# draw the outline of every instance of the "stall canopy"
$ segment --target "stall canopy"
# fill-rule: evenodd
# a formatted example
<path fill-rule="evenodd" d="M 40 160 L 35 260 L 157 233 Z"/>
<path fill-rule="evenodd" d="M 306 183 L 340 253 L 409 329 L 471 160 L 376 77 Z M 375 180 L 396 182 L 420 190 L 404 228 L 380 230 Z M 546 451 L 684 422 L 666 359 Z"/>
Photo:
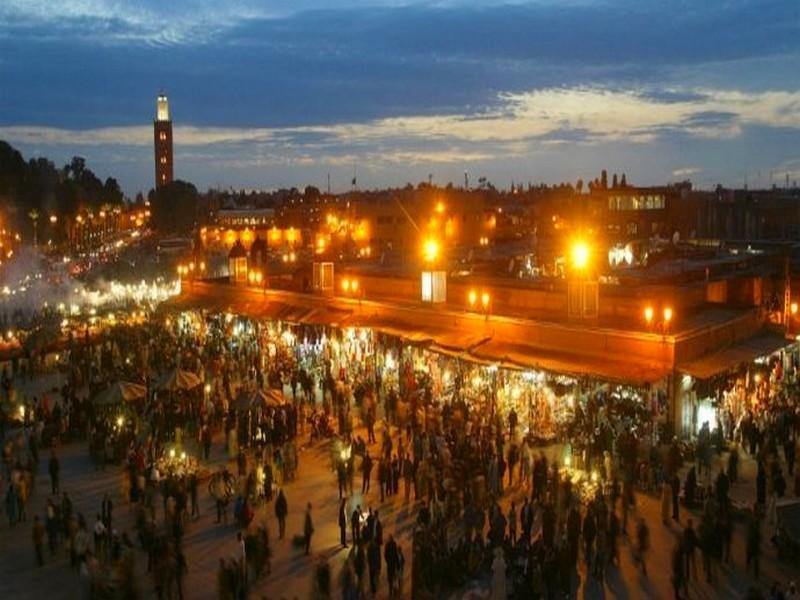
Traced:
<path fill-rule="evenodd" d="M 694 360 L 683 363 L 678 366 L 678 371 L 692 376 L 698 379 L 708 379 L 714 376 L 750 363 L 760 357 L 769 355 L 785 347 L 791 343 L 782 334 L 768 331 L 763 331 L 755 336 L 739 341 L 732 345 Z"/>
<path fill-rule="evenodd" d="M 400 338 L 409 342 L 417 344 L 427 344 L 433 342 L 435 334 L 428 328 L 424 331 L 420 329 L 419 325 L 414 323 L 397 317 L 378 314 L 370 315 L 354 315 L 345 322 L 348 327 L 356 327 L 369 328 L 384 334 Z"/>
<path fill-rule="evenodd" d="M 134 401 L 145 397 L 147 393 L 147 388 L 143 385 L 121 381 L 118 381 L 113 383 L 94 397 L 93 404 L 104 406 L 121 404 Z"/>
<path fill-rule="evenodd" d="M 658 382 L 668 374 L 669 368 L 665 366 L 631 362 L 627 362 L 581 356 L 541 349 L 524 343 L 495 339 L 491 339 L 471 350 L 470 355 L 478 359 L 491 362 L 500 366 L 528 369 L 538 369 L 576 376 L 594 376 L 605 380 L 636 385 L 644 385 Z"/>
<path fill-rule="evenodd" d="M 164 375 L 159 381 L 156 387 L 161 390 L 176 391 L 181 391 L 190 390 L 202 384 L 202 380 L 195 374 L 191 372 L 178 369 L 173 369 Z"/>
<path fill-rule="evenodd" d="M 342 324 L 352 311 L 320 306 L 316 307 L 284 302 L 266 297 L 255 299 L 250 296 L 245 296 L 241 299 L 231 300 L 225 297 L 203 296 L 197 297 L 187 296 L 174 298 L 162 304 L 166 310 L 197 310 L 202 309 L 211 312 L 228 312 L 249 317 L 300 324 L 336 326 Z"/>
<path fill-rule="evenodd" d="M 268 407 L 276 407 L 281 406 L 284 402 L 283 394 L 281 390 L 275 389 L 261 390 L 242 392 L 238 397 L 236 402 L 239 410 L 247 410 Z"/>

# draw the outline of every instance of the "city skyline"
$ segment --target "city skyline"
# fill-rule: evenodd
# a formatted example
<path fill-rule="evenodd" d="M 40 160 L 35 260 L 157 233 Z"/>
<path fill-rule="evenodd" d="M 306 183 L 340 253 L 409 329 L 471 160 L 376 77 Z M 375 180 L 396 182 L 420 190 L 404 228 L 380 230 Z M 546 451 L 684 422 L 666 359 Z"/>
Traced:
<path fill-rule="evenodd" d="M 152 100 L 161 89 L 170 96 L 175 132 L 175 178 L 195 182 L 199 187 L 272 188 L 312 184 L 324 189 L 329 171 L 334 192 L 348 189 L 356 167 L 360 188 L 384 187 L 425 180 L 460 183 L 466 170 L 473 182 L 483 175 L 501 188 L 514 182 L 558 182 L 593 177 L 602 169 L 626 173 L 633 184 L 657 184 L 689 178 L 697 187 L 723 185 L 765 187 L 800 178 L 796 141 L 800 128 L 800 88 L 794 74 L 800 49 L 796 32 L 800 9 L 790 1 L 737 1 L 701 8 L 691 3 L 532 2 L 497 6 L 482 2 L 397 3 L 393 2 L 302 2 L 289 12 L 276 2 L 225 4 L 186 1 L 164 9 L 147 1 L 134 8 L 112 2 L 67 2 L 57 7 L 13 0 L 0 9 L 0 79 L 0 136 L 29 156 L 45 155 L 62 164 L 75 154 L 86 157 L 101 176 L 116 174 L 128 196 L 152 188 Z"/>

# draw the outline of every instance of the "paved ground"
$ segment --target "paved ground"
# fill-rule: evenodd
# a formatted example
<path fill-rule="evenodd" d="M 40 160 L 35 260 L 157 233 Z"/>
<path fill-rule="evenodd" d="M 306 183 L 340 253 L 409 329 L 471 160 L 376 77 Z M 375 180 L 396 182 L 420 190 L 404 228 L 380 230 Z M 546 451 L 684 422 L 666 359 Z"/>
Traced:
<path fill-rule="evenodd" d="M 312 567 L 320 556 L 330 560 L 335 581 L 347 552 L 339 548 L 336 520 L 338 505 L 335 476 L 330 470 L 330 461 L 326 446 L 319 444 L 301 452 L 298 479 L 285 487 L 289 505 L 287 538 L 302 530 L 305 502 L 312 501 L 316 532 L 313 541 L 311 558 L 292 548 L 290 540 L 277 541 L 277 525 L 271 505 L 259 509 L 257 518 L 267 522 L 273 547 L 273 572 L 256 585 L 252 598 L 305 598 L 309 596 Z M 45 567 L 36 568 L 31 540 L 31 520 L 34 513 L 42 514 L 49 490 L 46 463 L 43 459 L 29 509 L 29 521 L 10 529 L 5 519 L 0 520 L 0 598 L 27 598 L 70 599 L 78 597 L 77 577 L 69 568 L 66 550 L 54 557 L 46 556 Z M 650 523 L 652 546 L 649 558 L 649 577 L 643 578 L 634 567 L 628 543 L 624 539 L 621 548 L 621 566 L 608 568 L 605 586 L 579 572 L 578 598 L 671 598 L 670 556 L 680 529 L 676 524 L 661 525 L 658 503 L 654 497 L 639 495 L 636 509 Z M 188 564 L 187 599 L 216 598 L 216 576 L 219 557 L 233 555 L 236 530 L 234 525 L 216 525 L 213 503 L 203 485 L 200 497 L 201 516 L 190 524 L 185 540 Z M 115 528 L 133 530 L 133 514 L 120 498 L 121 472 L 110 466 L 104 471 L 95 471 L 84 444 L 71 444 L 61 450 L 63 487 L 72 497 L 76 508 L 92 524 L 104 492 L 115 494 Z M 738 522 L 734 533 L 733 564 L 722 568 L 713 587 L 703 582 L 692 583 L 691 598 L 741 598 L 752 580 L 744 571 L 744 525 Z M 409 539 L 411 515 L 401 496 L 380 506 L 377 495 L 373 491 L 368 498 L 354 498 L 363 506 L 379 507 L 386 534 L 393 533 L 402 542 L 407 561 L 406 576 L 410 575 L 411 553 Z M 775 580 L 785 584 L 794 579 L 800 580 L 800 566 L 777 561 L 774 550 L 765 535 L 760 586 L 765 592 Z M 742 462 L 742 480 L 734 486 L 733 494 L 744 500 L 754 497 L 754 464 L 746 456 Z M 152 579 L 145 572 L 146 558 L 139 552 L 136 559 L 142 598 L 154 597 Z M 212 451 L 212 463 L 224 463 L 221 440 L 217 440 Z M 380 598 L 387 597 L 385 577 L 381 583 Z M 687 511 L 682 511 L 682 523 L 686 520 Z M 698 575 L 702 571 L 698 555 Z M 406 598 L 410 586 L 405 582 Z M 484 586 L 476 582 L 476 591 Z"/>

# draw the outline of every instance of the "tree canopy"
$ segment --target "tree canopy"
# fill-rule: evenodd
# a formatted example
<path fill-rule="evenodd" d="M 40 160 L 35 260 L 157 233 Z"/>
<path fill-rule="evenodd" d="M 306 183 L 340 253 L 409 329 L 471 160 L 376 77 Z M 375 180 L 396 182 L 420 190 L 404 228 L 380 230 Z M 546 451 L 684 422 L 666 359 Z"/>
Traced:
<path fill-rule="evenodd" d="M 26 162 L 21 153 L 6 142 L 0 140 L 0 205 L 4 210 L 4 217 L 19 226 L 29 227 L 30 223 L 26 216 L 34 210 L 43 215 L 51 214 L 72 215 L 83 209 L 96 210 L 106 205 L 120 205 L 124 200 L 124 196 L 116 179 L 110 176 L 103 182 L 88 168 L 83 157 L 76 156 L 60 169 L 51 160 L 42 157 L 32 158 Z"/>

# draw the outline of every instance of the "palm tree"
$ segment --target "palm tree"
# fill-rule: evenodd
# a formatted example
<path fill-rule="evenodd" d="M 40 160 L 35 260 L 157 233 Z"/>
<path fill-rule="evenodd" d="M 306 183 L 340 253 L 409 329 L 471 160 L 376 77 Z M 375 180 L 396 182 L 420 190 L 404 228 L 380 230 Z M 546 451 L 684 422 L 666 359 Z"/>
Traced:
<path fill-rule="evenodd" d="M 38 244 L 37 237 L 37 224 L 39 216 L 38 210 L 33 209 L 27 213 L 32 222 L 33 228 L 33 244 L 36 248 Z"/>

